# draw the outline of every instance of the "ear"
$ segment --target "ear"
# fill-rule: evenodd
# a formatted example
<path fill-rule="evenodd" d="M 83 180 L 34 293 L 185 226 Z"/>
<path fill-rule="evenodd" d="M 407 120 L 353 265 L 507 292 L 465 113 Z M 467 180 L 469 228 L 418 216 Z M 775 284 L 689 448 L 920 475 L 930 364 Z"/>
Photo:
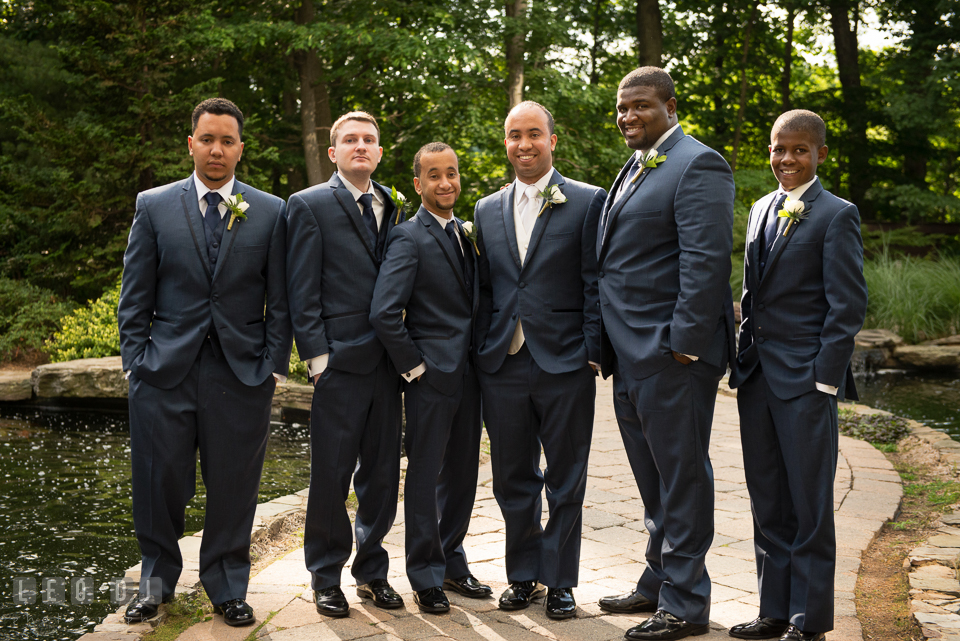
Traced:
<path fill-rule="evenodd" d="M 552 134 L 550 140 L 551 144 L 550 147 L 551 151 L 555 150 L 558 138 L 556 134 Z"/>
<path fill-rule="evenodd" d="M 817 166 L 823 164 L 827 157 L 828 153 L 828 147 L 825 145 L 818 149 L 817 154 Z"/>
<path fill-rule="evenodd" d="M 187 140 L 188 144 L 189 156 L 193 156 L 192 140 L 192 136 L 188 136 Z"/>
<path fill-rule="evenodd" d="M 335 147 L 329 147 L 328 150 L 328 157 L 330 161 L 334 164 L 336 164 L 336 158 Z"/>
<path fill-rule="evenodd" d="M 668 115 L 672 117 L 676 115 L 677 105 L 677 101 L 675 97 L 671 97 L 665 104 L 668 114 Z"/>
<path fill-rule="evenodd" d="M 418 195 L 422 195 L 422 188 L 420 180 L 418 177 L 414 177 L 413 181 L 415 189 Z"/>

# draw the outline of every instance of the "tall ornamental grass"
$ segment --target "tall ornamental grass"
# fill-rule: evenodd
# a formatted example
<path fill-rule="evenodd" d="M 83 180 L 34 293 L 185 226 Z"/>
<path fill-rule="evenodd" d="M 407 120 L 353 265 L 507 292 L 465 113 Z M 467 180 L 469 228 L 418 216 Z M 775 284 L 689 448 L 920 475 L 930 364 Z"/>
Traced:
<path fill-rule="evenodd" d="M 906 256 L 894 256 L 886 251 L 864 262 L 864 273 L 868 286 L 869 300 L 865 327 L 890 329 L 910 344 L 960 333 L 960 258 L 942 256 L 933 260 Z"/>

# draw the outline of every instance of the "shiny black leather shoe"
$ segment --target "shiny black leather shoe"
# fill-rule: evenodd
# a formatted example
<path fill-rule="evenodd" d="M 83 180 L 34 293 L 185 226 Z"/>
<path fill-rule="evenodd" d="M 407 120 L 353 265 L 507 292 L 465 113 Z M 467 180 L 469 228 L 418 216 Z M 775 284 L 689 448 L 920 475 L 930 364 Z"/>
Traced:
<path fill-rule="evenodd" d="M 789 621 L 766 617 L 758 617 L 751 622 L 735 625 L 728 631 L 729 636 L 741 639 L 779 639 L 781 635 L 785 632 L 789 624 Z"/>
<path fill-rule="evenodd" d="M 657 609 L 657 603 L 648 599 L 637 590 L 631 593 L 617 596 L 604 597 L 599 600 L 598 604 L 601 610 L 608 612 L 615 613 L 655 612 Z"/>
<path fill-rule="evenodd" d="M 213 606 L 214 613 L 222 615 L 225 623 L 229 626 L 241 626 L 253 624 L 256 620 L 253 609 L 242 599 L 238 598 Z"/>
<path fill-rule="evenodd" d="M 632 641 L 647 641 L 651 640 L 662 641 L 679 639 L 706 634 L 709 630 L 709 624 L 693 624 L 680 619 L 661 609 L 640 625 L 629 629 L 625 634 L 625 639 Z"/>
<path fill-rule="evenodd" d="M 808 633 L 800 630 L 794 625 L 790 625 L 780 638 L 780 641 L 826 641 L 825 633 L 817 632 Z"/>
<path fill-rule="evenodd" d="M 314 596 L 317 612 L 323 615 L 338 618 L 348 616 L 349 612 L 349 606 L 344 594 L 339 586 L 332 586 L 324 589 L 314 591 Z"/>
<path fill-rule="evenodd" d="M 369 583 L 357 587 L 357 595 L 361 597 L 371 599 L 377 608 L 390 609 L 399 608 L 403 606 L 403 599 L 390 585 L 386 579 L 375 579 Z"/>
<path fill-rule="evenodd" d="M 455 579 L 448 578 L 444 580 L 443 587 L 448 588 L 463 596 L 471 598 L 485 598 L 492 595 L 492 589 L 488 586 L 480 583 L 471 573 L 462 577 Z"/>
<path fill-rule="evenodd" d="M 548 588 L 546 600 L 546 614 L 549 618 L 560 620 L 575 617 L 577 608 L 572 589 L 568 588 Z"/>
<path fill-rule="evenodd" d="M 138 595 L 134 600 L 129 603 L 123 616 L 125 623 L 130 624 L 142 623 L 157 616 L 159 609 L 159 603 L 155 597 L 148 597 L 142 598 Z"/>
<path fill-rule="evenodd" d="M 546 589 L 539 585 L 537 581 L 532 580 L 512 583 L 501 595 L 498 606 L 502 610 L 506 610 L 510 611 L 524 609 L 528 607 L 533 599 L 543 595 Z"/>
<path fill-rule="evenodd" d="M 414 600 L 420 610 L 427 613 L 437 614 L 449 612 L 450 607 L 449 602 L 442 588 L 440 586 L 414 592 Z"/>

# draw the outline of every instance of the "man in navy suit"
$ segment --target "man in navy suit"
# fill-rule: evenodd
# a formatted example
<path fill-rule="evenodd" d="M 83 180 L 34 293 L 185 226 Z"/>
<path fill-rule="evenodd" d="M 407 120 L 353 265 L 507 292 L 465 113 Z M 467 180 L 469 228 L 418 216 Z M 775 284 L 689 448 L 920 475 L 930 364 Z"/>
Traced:
<path fill-rule="evenodd" d="M 242 153 L 243 114 L 231 101 L 216 97 L 203 102 L 194 109 L 188 145 L 196 170 L 188 179 L 139 193 L 126 252 L 118 314 L 123 369 L 129 373 L 129 394 L 134 522 L 142 557 L 140 592 L 124 613 L 128 624 L 155 617 L 159 601 L 172 598 L 183 564 L 178 542 L 184 531 L 184 510 L 196 486 L 195 458 L 198 447 L 207 497 L 199 577 L 212 603 L 228 625 L 253 624 L 255 614 L 245 600 L 250 568 L 249 546 L 268 434 L 271 403 L 276 379 L 285 380 L 292 341 L 285 286 L 286 224 L 284 201 L 236 181 L 234 173 Z M 241 199 L 247 206 L 244 218 L 234 215 L 240 209 L 227 204 Z"/>
<path fill-rule="evenodd" d="M 781 187 L 758 201 L 751 209 L 746 244 L 738 362 L 729 382 L 738 392 L 745 474 L 754 518 L 755 548 L 760 591 L 759 618 L 730 628 L 730 636 L 747 639 L 780 638 L 786 641 L 823 641 L 825 632 L 833 629 L 834 582 L 836 549 L 833 492 L 838 443 L 837 399 L 858 399 L 850 365 L 856 335 L 865 320 L 867 298 L 858 207 L 824 190 L 815 173 L 827 157 L 826 130 L 822 118 L 807 110 L 792 110 L 781 115 L 771 131 L 770 164 Z"/>
<path fill-rule="evenodd" d="M 405 373 L 405 447 L 408 463 L 404 489 L 406 568 L 418 607 L 424 612 L 439 613 L 450 611 L 443 585 L 471 598 L 490 596 L 490 587 L 480 584 L 469 571 L 462 543 L 468 528 L 476 492 L 481 431 L 479 386 L 470 357 L 473 323 L 478 301 L 475 247 L 464 235 L 462 222 L 453 216 L 453 207 L 461 191 L 458 160 L 454 150 L 444 143 L 431 143 L 418 150 L 414 160 L 414 185 L 423 202 L 415 218 L 393 230 L 373 297 L 370 319 L 397 370 Z"/>
<path fill-rule="evenodd" d="M 576 605 L 572 590 L 578 583 L 582 514 L 596 393 L 595 371 L 591 363 L 599 362 L 599 319 L 595 246 L 597 224 L 605 194 L 603 189 L 562 177 L 552 166 L 552 153 L 557 143 L 553 117 L 544 106 L 528 100 L 512 109 L 505 120 L 505 148 L 518 179 L 505 189 L 477 202 L 475 213 L 479 239 L 480 304 L 476 326 L 476 358 L 484 400 L 483 416 L 491 441 L 494 492 L 506 524 L 506 571 L 510 586 L 500 598 L 499 607 L 505 610 L 525 609 L 547 587 L 546 614 L 558 620 L 575 616 Z M 541 527 L 541 493 L 546 483 L 550 517 L 545 529 Z M 541 446 L 548 462 L 545 474 L 540 471 Z"/>
<path fill-rule="evenodd" d="M 599 600 L 601 609 L 614 612 L 656 611 L 655 615 L 626 633 L 627 639 L 676 639 L 708 632 L 711 583 L 703 562 L 713 537 L 714 484 L 708 449 L 717 389 L 733 349 L 733 313 L 730 285 L 734 184 L 729 166 L 719 154 L 684 134 L 679 125 L 674 85 L 668 73 L 656 67 L 643 67 L 630 72 L 620 83 L 617 98 L 617 123 L 633 155 L 620 172 L 606 201 L 599 231 L 599 286 L 602 318 L 601 353 L 604 376 L 614 376 L 614 406 L 628 457 L 644 503 L 649 537 L 645 568 L 634 593 Z"/>
<path fill-rule="evenodd" d="M 315 389 L 311 412 L 311 479 L 304 535 L 305 563 L 311 573 L 318 613 L 341 618 L 350 612 L 340 585 L 342 569 L 352 552 L 353 534 L 346 505 L 352 475 L 358 503 L 355 520 L 357 551 L 352 567 L 359 596 L 371 599 L 380 608 L 399 608 L 404 602 L 387 582 L 388 554 L 381 544 L 395 520 L 398 491 L 401 427 L 401 380 L 369 322 L 370 304 L 380 267 L 385 240 L 400 218 L 388 190 L 370 179 L 382 156 L 376 119 L 364 112 L 350 112 L 340 117 L 331 128 L 330 160 L 337 165 L 337 173 L 327 182 L 291 195 L 288 204 L 287 277 L 291 317 L 299 354 L 305 361 Z"/>

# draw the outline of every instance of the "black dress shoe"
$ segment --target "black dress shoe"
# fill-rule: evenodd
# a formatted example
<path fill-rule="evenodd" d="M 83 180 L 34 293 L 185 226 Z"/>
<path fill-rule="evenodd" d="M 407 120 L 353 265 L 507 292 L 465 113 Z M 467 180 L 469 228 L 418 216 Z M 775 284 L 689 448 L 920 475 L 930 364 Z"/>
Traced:
<path fill-rule="evenodd" d="M 349 607 L 346 598 L 339 586 L 332 586 L 319 590 L 315 590 L 314 595 L 316 607 L 318 613 L 332 617 L 344 617 L 349 615 Z"/>
<path fill-rule="evenodd" d="M 452 590 L 463 596 L 471 598 L 484 598 L 492 595 L 492 589 L 488 586 L 479 582 L 471 573 L 467 575 L 456 579 L 448 578 L 444 580 L 443 586 Z"/>
<path fill-rule="evenodd" d="M 825 633 L 819 632 L 804 632 L 802 631 L 794 625 L 790 625 L 780 638 L 780 641 L 826 641 Z"/>
<path fill-rule="evenodd" d="M 222 615 L 225 623 L 230 626 L 239 626 L 248 625 L 254 623 L 256 619 L 254 613 L 253 608 L 246 603 L 244 599 L 238 599 L 230 600 L 218 605 L 213 605 L 214 613 Z"/>
<path fill-rule="evenodd" d="M 125 623 L 130 624 L 142 623 L 157 616 L 159 608 L 159 602 L 156 597 L 150 596 L 142 598 L 138 595 L 134 600 L 129 603 L 124 614 L 124 619 Z"/>
<path fill-rule="evenodd" d="M 577 607 L 571 588 L 548 588 L 546 600 L 546 613 L 549 618 L 561 620 L 571 618 L 575 616 Z"/>
<path fill-rule="evenodd" d="M 442 588 L 440 586 L 414 592 L 414 600 L 420 610 L 427 613 L 432 613 L 436 614 L 449 612 L 450 607 L 449 602 Z"/>
<path fill-rule="evenodd" d="M 601 598 L 598 603 L 601 609 L 608 612 L 616 613 L 656 612 L 657 608 L 657 603 L 648 599 L 637 590 L 629 594 Z"/>
<path fill-rule="evenodd" d="M 653 640 L 662 641 L 680 639 L 690 636 L 696 636 L 706 634 L 709 630 L 709 624 L 694 624 L 684 621 L 661 609 L 640 625 L 629 629 L 625 634 L 625 639 L 633 641 L 642 641 Z"/>
<path fill-rule="evenodd" d="M 357 587 L 357 595 L 372 600 L 375 606 L 385 609 L 393 609 L 403 607 L 403 602 L 402 597 L 392 588 L 386 579 L 375 579 L 368 584 L 361 585 Z"/>
<path fill-rule="evenodd" d="M 538 581 L 533 580 L 512 583 L 502 594 L 499 600 L 499 608 L 503 610 L 518 610 L 527 608 L 533 599 L 543 595 L 546 590 L 536 582 Z"/>
<path fill-rule="evenodd" d="M 781 635 L 785 632 L 789 624 L 789 621 L 766 617 L 759 617 L 751 622 L 735 625 L 728 631 L 729 636 L 742 639 L 779 639 Z"/>

